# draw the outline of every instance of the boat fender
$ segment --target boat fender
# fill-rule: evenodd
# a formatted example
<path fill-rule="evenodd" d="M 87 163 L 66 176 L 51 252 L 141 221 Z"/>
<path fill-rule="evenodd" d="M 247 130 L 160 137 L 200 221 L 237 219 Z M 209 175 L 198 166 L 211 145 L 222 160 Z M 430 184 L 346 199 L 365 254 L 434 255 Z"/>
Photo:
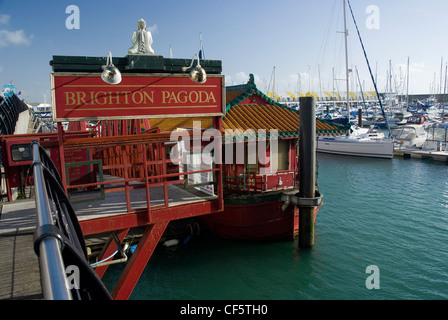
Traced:
<path fill-rule="evenodd" d="M 170 239 L 172 240 L 168 240 L 163 243 L 163 244 L 165 247 L 169 247 L 177 245 L 179 242 L 179 240 L 175 239 Z"/>

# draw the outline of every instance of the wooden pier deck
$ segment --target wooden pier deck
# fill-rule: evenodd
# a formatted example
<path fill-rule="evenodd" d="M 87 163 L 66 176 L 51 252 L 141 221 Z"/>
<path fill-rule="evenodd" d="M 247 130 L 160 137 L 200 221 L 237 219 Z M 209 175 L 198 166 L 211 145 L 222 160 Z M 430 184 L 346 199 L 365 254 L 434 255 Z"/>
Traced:
<path fill-rule="evenodd" d="M 36 224 L 35 203 L 34 199 L 30 199 L 9 203 L 4 203 L 0 204 L 0 251 L 2 254 L 0 261 L 0 299 L 15 300 L 28 300 L 43 299 L 40 270 L 38 258 L 33 249 L 33 236 Z"/>
<path fill-rule="evenodd" d="M 33 248 L 33 232 L 28 232 L 23 231 L 19 232 L 12 232 L 0 234 L 0 251 L 2 254 L 2 258 L 0 261 L 0 299 L 15 300 L 36 300 L 43 299 L 40 270 L 38 259 Z"/>

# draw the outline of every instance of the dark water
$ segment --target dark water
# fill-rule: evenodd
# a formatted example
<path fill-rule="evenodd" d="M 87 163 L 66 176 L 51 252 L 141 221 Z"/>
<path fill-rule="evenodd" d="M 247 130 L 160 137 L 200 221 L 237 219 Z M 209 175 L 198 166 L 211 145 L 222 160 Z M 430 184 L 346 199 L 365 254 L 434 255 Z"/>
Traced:
<path fill-rule="evenodd" d="M 361 299 L 448 299 L 448 165 L 427 160 L 375 159 L 318 154 L 319 174 L 318 180 L 324 203 L 317 215 L 315 233 L 315 246 L 309 250 L 296 250 L 297 242 L 253 243 L 224 240 L 210 235 L 204 235 L 185 244 L 170 248 L 158 247 L 152 257 L 131 296 L 134 300 L 179 299 L 250 299 L 348 299 L 352 300 Z M 116 265 L 110 267 L 102 280 L 111 291 L 124 266 Z M 374 265 L 378 272 L 366 273 L 366 267 Z M 378 289 L 367 289 L 366 282 L 378 285 Z"/>

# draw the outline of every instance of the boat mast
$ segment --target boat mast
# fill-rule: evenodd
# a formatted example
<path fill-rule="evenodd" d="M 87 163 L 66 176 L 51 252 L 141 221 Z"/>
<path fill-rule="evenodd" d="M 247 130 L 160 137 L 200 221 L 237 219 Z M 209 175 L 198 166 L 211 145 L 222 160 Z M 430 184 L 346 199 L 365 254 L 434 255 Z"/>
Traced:
<path fill-rule="evenodd" d="M 392 99 L 393 90 L 392 85 L 392 67 L 391 60 L 389 60 L 389 113 L 392 113 L 392 104 L 393 106 Z M 386 122 L 386 119 L 385 120 Z"/>
<path fill-rule="evenodd" d="M 346 2 L 347 1 L 343 0 L 344 18 L 344 31 L 345 37 L 344 35 L 345 41 L 345 50 L 346 70 L 346 79 L 347 99 L 347 116 L 349 119 L 350 109 L 350 105 L 349 86 L 349 71 L 348 52 L 348 43 L 347 45 L 348 31 L 346 21 Z"/>
<path fill-rule="evenodd" d="M 200 43 L 199 58 L 200 60 L 205 59 L 205 54 L 203 46 L 203 42 L 202 33 L 201 31 L 199 35 L 200 37 Z"/>
<path fill-rule="evenodd" d="M 320 93 L 319 91 L 320 97 L 322 97 L 322 87 L 321 76 L 320 69 L 320 65 L 318 65 L 319 82 L 319 87 Z"/>
<path fill-rule="evenodd" d="M 364 97 L 363 89 L 363 85 L 362 87 L 358 71 L 357 66 L 355 66 L 355 69 L 357 76 L 358 81 L 360 88 L 361 95 L 365 111 L 367 112 L 367 109 Z M 359 111 L 359 108 L 358 109 Z"/>
<path fill-rule="evenodd" d="M 441 96 L 442 92 L 442 83 L 443 67 L 443 57 L 442 55 L 441 61 L 440 76 L 440 80 L 439 93 Z"/>
<path fill-rule="evenodd" d="M 276 101 L 275 86 L 275 65 L 273 68 L 273 90 L 272 97 L 273 95 L 273 100 Z"/>
<path fill-rule="evenodd" d="M 447 63 L 445 70 L 444 88 L 443 95 L 443 100 L 442 116 L 442 120 L 445 113 L 445 105 L 447 100 L 446 97 L 447 78 L 448 65 Z"/>
<path fill-rule="evenodd" d="M 333 86 L 333 95 L 336 96 L 335 94 L 336 90 L 335 92 L 335 79 L 334 66 L 332 69 Z M 333 110 L 337 109 L 336 108 L 336 97 L 333 100 Z"/>
<path fill-rule="evenodd" d="M 379 95 L 376 83 L 372 73 L 369 61 L 367 57 L 367 52 L 366 54 L 365 48 L 360 35 L 359 29 L 355 20 L 353 12 L 351 8 L 350 2 L 351 1 L 347 0 L 356 30 L 361 44 L 369 71 L 375 90 L 381 109 L 383 115 L 386 120 L 387 116 L 384 110 L 383 105 L 381 101 L 381 97 Z M 391 133 L 389 123 L 386 121 L 389 133 L 389 137 L 391 137 Z"/>
<path fill-rule="evenodd" d="M 410 107 L 409 106 L 409 69 L 410 71 L 409 64 L 409 58 L 408 56 L 407 65 L 407 81 L 406 98 L 406 108 Z"/>

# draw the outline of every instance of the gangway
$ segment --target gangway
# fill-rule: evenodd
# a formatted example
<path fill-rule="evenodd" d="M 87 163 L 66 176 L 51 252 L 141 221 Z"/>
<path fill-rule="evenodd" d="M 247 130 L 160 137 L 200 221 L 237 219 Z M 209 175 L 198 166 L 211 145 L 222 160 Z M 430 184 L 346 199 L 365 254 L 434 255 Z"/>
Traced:
<path fill-rule="evenodd" d="M 98 261 L 108 257 L 125 245 L 123 240 L 132 228 L 145 228 L 143 234 L 136 249 L 127 262 L 126 266 L 111 295 L 115 299 L 128 299 L 147 263 L 170 221 L 193 217 L 223 211 L 222 168 L 220 164 L 211 169 L 190 171 L 182 170 L 174 171 L 168 168 L 173 166 L 168 152 L 172 146 L 169 133 L 150 133 L 132 135 L 101 137 L 88 137 L 64 139 L 60 147 L 53 142 L 48 145 L 47 152 L 62 150 L 59 156 L 61 163 L 61 186 L 69 198 L 84 237 L 98 234 L 109 233 L 109 239 L 99 255 Z M 210 183 L 214 185 L 215 195 L 203 194 L 187 183 L 189 175 L 199 174 L 212 171 L 214 178 Z M 102 264 L 95 269 L 97 275 L 101 278 L 107 269 L 108 264 Z"/>
<path fill-rule="evenodd" d="M 0 136 L 8 200 L 13 201 L 11 189 L 16 188 L 24 189 L 36 177 L 29 171 L 30 165 L 36 166 L 31 156 L 31 141 L 36 140 L 49 156 L 60 178 L 60 185 L 72 208 L 83 237 L 109 233 L 109 238 L 97 259 L 101 261 L 126 247 L 125 237 L 133 228 L 143 228 L 144 232 L 131 256 L 119 258 L 126 265 L 111 294 L 112 299 L 128 299 L 167 226 L 172 221 L 220 212 L 224 210 L 222 166 L 219 161 L 203 166 L 190 165 L 184 160 L 180 165 L 171 160 L 171 150 L 179 141 L 171 139 L 171 132 L 165 132 L 149 127 L 149 118 L 174 118 L 179 117 L 212 118 L 212 128 L 222 134 L 222 119 L 225 109 L 225 92 L 224 77 L 221 73 L 221 61 L 201 60 L 202 70 L 199 65 L 187 74 L 189 59 L 168 59 L 161 56 L 144 56 L 130 55 L 115 60 L 115 66 L 123 74 L 121 83 L 105 82 L 101 75 L 104 63 L 110 60 L 106 57 L 66 57 L 54 56 L 51 63 L 53 70 L 51 74 L 53 119 L 57 124 L 57 133 Z M 187 157 L 196 158 L 207 146 L 194 131 L 183 128 L 189 137 Z M 107 259 L 104 263 L 94 264 L 96 274 L 101 278 L 109 265 Z M 221 138 L 218 145 L 214 150 L 215 159 L 221 159 Z M 201 72 L 202 78 L 194 76 L 198 68 Z M 39 197 L 36 207 L 42 206 L 42 201 Z"/>

